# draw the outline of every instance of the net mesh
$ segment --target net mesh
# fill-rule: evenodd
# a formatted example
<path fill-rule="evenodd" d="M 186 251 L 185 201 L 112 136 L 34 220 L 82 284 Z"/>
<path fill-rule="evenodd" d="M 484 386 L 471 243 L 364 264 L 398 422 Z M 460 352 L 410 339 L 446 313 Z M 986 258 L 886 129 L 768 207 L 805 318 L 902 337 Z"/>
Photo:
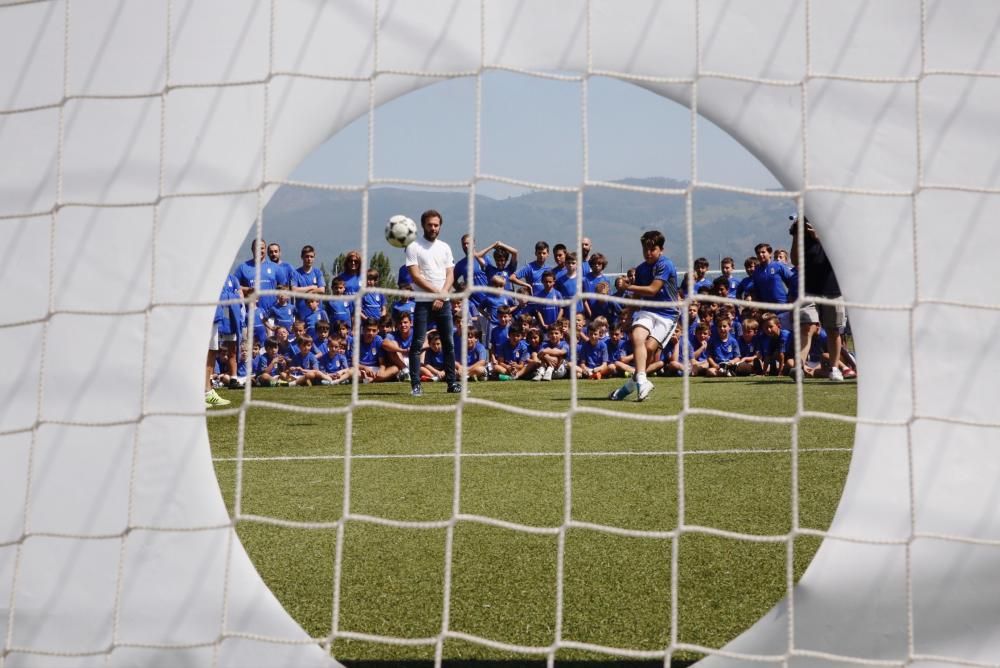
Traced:
<path fill-rule="evenodd" d="M 794 416 L 768 417 L 704 409 L 692 405 L 689 377 L 684 375 L 682 408 L 676 415 L 630 415 L 581 403 L 577 381 L 571 378 L 568 409 L 560 411 L 532 410 L 463 394 L 455 406 L 400 405 L 368 398 L 355 381 L 348 406 L 335 408 L 290 406 L 260 399 L 248 388 L 240 408 L 212 412 L 212 416 L 238 415 L 234 502 L 229 526 L 256 523 L 336 533 L 330 632 L 313 640 L 330 649 L 335 641 L 347 639 L 395 645 L 434 646 L 436 666 L 443 660 L 445 640 L 462 640 L 502 651 L 543 656 L 553 665 L 560 649 L 589 650 L 620 657 L 663 660 L 667 666 L 676 652 L 687 651 L 781 664 L 796 656 L 848 661 L 861 665 L 899 665 L 932 658 L 915 652 L 910 553 L 912 542 L 921 536 L 999 546 L 999 541 L 978 541 L 916 531 L 912 516 L 908 539 L 863 542 L 907 547 L 907 662 L 873 661 L 798 648 L 794 638 L 795 600 L 792 596 L 794 539 L 809 536 L 859 541 L 851 536 L 837 536 L 799 525 L 798 429 L 803 419 L 814 418 L 855 423 L 912 427 L 913 420 L 872 420 L 806 409 L 801 381 L 798 386 Z M 0 220 L 50 219 L 50 249 L 55 247 L 60 215 L 68 207 L 109 207 L 103 203 L 67 200 L 64 196 L 63 165 L 67 105 L 80 100 L 158 100 L 160 107 L 160 160 L 156 199 L 115 204 L 119 207 L 152 207 L 154 214 L 149 307 L 135 310 L 96 310 L 83 313 L 113 317 L 140 315 L 148 338 L 154 299 L 160 204 L 172 199 L 218 195 L 253 194 L 257 199 L 256 236 L 264 238 L 264 207 L 270 188 L 281 186 L 362 193 L 361 256 L 369 257 L 370 189 L 385 185 L 468 189 L 469 235 L 476 236 L 476 188 L 485 181 L 576 196 L 576 247 L 584 235 L 584 191 L 599 188 L 685 198 L 686 267 L 693 267 L 694 195 L 698 190 L 716 190 L 795 200 L 801 216 L 810 191 L 913 199 L 914 267 L 919 229 L 915 197 L 924 189 L 970 190 L 965 185 L 924 183 L 922 148 L 921 87 L 928 76 L 1000 77 L 1000 73 L 933 70 L 926 68 L 926 2 L 921 2 L 920 73 L 912 77 L 857 77 L 814 72 L 809 59 L 812 30 L 810 3 L 806 1 L 806 76 L 798 80 L 755 78 L 708 70 L 701 65 L 700 30 L 701 4 L 695 1 L 696 75 L 692 78 L 658 77 L 594 68 L 591 48 L 592 6 L 586 3 L 587 69 L 579 74 L 564 74 L 490 65 L 486 56 L 486 0 L 481 1 L 480 68 L 469 71 L 431 71 L 388 68 L 380 65 L 380 2 L 376 0 L 371 31 L 374 48 L 374 73 L 369 77 L 324 76 L 274 67 L 275 0 L 270 1 L 270 27 L 267 77 L 255 80 L 202 83 L 175 82 L 171 73 L 173 0 L 166 0 L 166 79 L 162 89 L 142 94 L 120 95 L 70 94 L 72 15 L 77 2 L 66 0 L 64 7 L 64 73 L 62 98 L 49 104 L 0 109 L 0 119 L 52 110 L 59 112 L 56 193 L 51 208 L 0 215 Z M 570 529 L 584 529 L 609 535 L 670 540 L 670 607 L 679 610 L 680 543 L 685 535 L 703 534 L 745 541 L 783 544 L 787 547 L 788 641 L 786 653 L 776 656 L 745 656 L 684 642 L 679 636 L 677 613 L 669 618 L 669 645 L 656 651 L 599 646 L 563 638 L 566 537 Z M 912 85 L 916 92 L 917 186 L 905 191 L 859 189 L 810 183 L 808 152 L 808 83 L 819 79 Z M 557 539 L 555 620 L 552 642 L 545 646 L 523 646 L 458 631 L 451 627 L 455 527 L 465 521 L 536 535 L 551 536 Z M 746 422 L 789 425 L 793 431 L 790 447 L 760 451 L 790 453 L 792 466 L 791 531 L 777 535 L 754 535 L 689 524 L 685 519 L 685 462 L 696 457 L 725 455 L 731 451 L 688 449 L 684 437 L 687 420 L 705 415 Z M 341 629 L 345 528 L 351 522 L 415 530 L 444 529 L 446 533 L 441 629 L 436 635 L 422 638 L 394 637 Z M 709 78 L 799 89 L 801 103 L 802 189 L 790 191 L 762 190 L 702 181 L 698 176 L 698 85 Z M 686 188 L 652 188 L 590 179 L 587 87 L 592 77 L 610 77 L 635 83 L 684 85 L 690 90 L 691 180 Z M 485 173 L 482 168 L 483 76 L 493 70 L 580 84 L 583 181 L 578 187 L 561 187 Z M 475 77 L 476 100 L 474 173 L 464 181 L 432 181 L 378 178 L 374 165 L 376 89 L 379 78 L 396 74 L 434 79 Z M 345 186 L 276 179 L 269 174 L 269 98 L 273 81 L 280 76 L 368 83 L 368 180 L 363 184 Z M 165 186 L 164 160 L 169 142 L 166 117 L 171 94 L 185 89 L 263 86 L 265 115 L 261 173 L 256 187 L 208 193 L 173 192 Z M 677 465 L 677 527 L 668 531 L 643 531 L 582 521 L 573 516 L 573 462 L 581 457 L 644 457 L 672 457 Z M 460 493 L 463 463 L 475 457 L 563 458 L 563 520 L 556 526 L 537 527 L 463 512 Z M 356 513 L 351 506 L 352 462 L 374 458 L 451 458 L 454 468 L 451 517 L 441 521 L 404 521 Z M 112 644 L 101 652 L 47 652 L 15 645 L 16 585 L 23 563 L 23 547 L 28 538 L 47 537 L 119 542 L 123 566 L 130 531 L 179 531 L 172 527 L 139 526 L 133 519 L 135 460 L 141 431 L 135 430 L 129 487 L 128 529 L 104 536 L 35 532 L 31 525 L 31 483 L 39 429 L 46 425 L 112 426 L 43 418 L 46 347 L 53 315 L 78 312 L 57 309 L 51 264 L 46 316 L 7 324 L 5 328 L 40 325 L 42 346 L 37 416 L 30 427 L 1 431 L 0 436 L 31 433 L 22 534 L 0 546 L 16 548 L 6 633 L 0 664 L 17 654 L 81 657 L 110 653 L 120 647 L 155 647 L 125 643 L 119 637 L 124 574 L 117 572 Z M 244 508 L 244 463 L 252 461 L 336 459 L 343 462 L 343 499 L 340 519 L 332 522 L 298 522 L 248 513 Z M 439 411 L 452 416 L 455 426 L 454 450 L 449 454 L 370 455 L 353 453 L 352 426 L 356 409 L 385 407 L 408 411 Z M 248 412 L 260 408 L 346 417 L 344 455 L 301 457 L 253 457 L 246 454 Z M 462 437 L 465 411 L 468 406 L 482 406 L 529 418 L 564 420 L 563 452 L 508 452 L 485 454 L 463 452 Z M 575 452 L 572 437 L 573 418 L 584 414 L 677 426 L 677 452 Z M 979 308 L 983 305 L 921 299 L 918 282 L 916 301 L 908 306 L 850 303 L 852 309 L 900 310 L 910 313 L 911 350 L 915 350 L 912 309 L 927 303 Z M 143 345 L 142 421 L 157 414 L 146 409 L 150 349 Z M 225 631 L 211 646 L 217 649 L 225 637 L 243 637 L 272 643 L 288 643 L 287 639 Z M 227 560 L 221 627 L 228 628 L 230 586 Z M 5 3 L 0 14 L 25 5 L 50 3 L 46 0 Z M 197 532 L 219 528 L 208 526 L 180 529 Z M 205 645 L 163 645 L 177 650 Z M 566 299 L 562 305 L 575 312 L 575 302 Z M 229 532 L 229 550 L 234 549 L 235 532 Z M 984 424 L 955 418 L 956 424 Z M 356 306 L 367 291 L 364 287 L 356 297 Z M 949 659 L 965 665 L 990 665 Z M 981 188 L 974 191 L 998 193 L 997 189 Z M 912 514 L 914 492 L 911 481 L 910 506 Z M 359 335 L 360 320 L 356 318 L 354 334 Z M 787 306 L 797 312 L 801 301 Z"/>

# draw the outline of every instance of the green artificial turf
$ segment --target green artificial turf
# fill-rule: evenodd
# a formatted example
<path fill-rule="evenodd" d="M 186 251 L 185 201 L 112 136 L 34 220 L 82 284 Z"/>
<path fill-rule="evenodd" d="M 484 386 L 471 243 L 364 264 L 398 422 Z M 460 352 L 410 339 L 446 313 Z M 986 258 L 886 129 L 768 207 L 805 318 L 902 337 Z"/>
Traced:
<path fill-rule="evenodd" d="M 671 643 L 672 616 L 676 614 L 677 641 L 718 649 L 748 627 L 787 593 L 786 542 L 755 542 L 707 535 L 698 526 L 760 536 L 781 536 L 792 530 L 793 467 L 797 458 L 800 527 L 825 530 L 833 517 L 849 464 L 854 425 L 844 420 L 809 418 L 798 423 L 799 451 L 792 454 L 793 425 L 754 422 L 758 417 L 790 417 L 796 413 L 797 388 L 789 379 L 692 379 L 687 403 L 695 412 L 676 419 L 685 401 L 683 379 L 655 379 L 657 387 L 647 402 L 609 402 L 605 398 L 618 381 L 580 381 L 577 406 L 613 412 L 533 417 L 486 405 L 464 404 L 456 422 L 457 397 L 427 383 L 423 399 L 412 399 L 405 384 L 361 386 L 359 399 L 448 408 L 445 412 L 417 412 L 388 407 L 356 406 L 353 415 L 304 413 L 253 405 L 246 411 L 240 513 L 308 523 L 335 523 L 344 514 L 346 431 L 350 425 L 350 514 L 406 521 L 444 522 L 452 518 L 457 485 L 459 513 L 550 530 L 563 526 L 566 519 L 628 530 L 666 532 L 678 529 L 682 489 L 684 531 L 680 538 L 614 535 L 583 526 L 565 529 L 561 639 L 620 648 L 664 651 Z M 448 629 L 517 645 L 545 647 L 555 641 L 559 537 L 466 520 L 454 523 Z M 429 638 L 442 631 L 447 533 L 444 527 L 395 528 L 352 519 L 345 523 L 338 630 L 408 638 Z M 332 626 L 336 528 L 287 528 L 241 519 L 238 534 L 265 581 L 293 617 L 315 638 L 329 636 Z M 473 382 L 470 397 L 535 411 L 568 412 L 571 383 Z M 422 665 L 434 656 L 434 646 L 410 647 L 337 639 L 332 653 L 350 665 Z M 210 416 L 208 427 L 220 485 L 229 508 L 233 511 L 239 419 L 232 416 Z M 254 389 L 253 399 L 312 409 L 348 406 L 351 387 Z M 854 416 L 857 386 L 810 380 L 803 385 L 803 409 Z M 443 646 L 449 660 L 510 660 L 510 666 L 545 657 L 518 655 L 451 638 Z M 803 573 L 820 543 L 817 538 L 797 537 L 792 556 L 795 579 Z M 557 657 L 568 663 L 611 660 L 606 654 L 561 649 Z M 675 550 L 678 563 L 678 610 L 671 608 L 671 562 Z M 681 651 L 673 656 L 680 666 L 699 655 Z M 733 411 L 726 417 L 696 413 L 699 408 Z M 635 419 L 643 416 L 674 417 L 657 423 Z M 457 429 L 463 456 L 455 463 Z M 683 457 L 678 458 L 678 433 L 683 433 Z M 244 394 L 225 392 L 237 406 Z"/>

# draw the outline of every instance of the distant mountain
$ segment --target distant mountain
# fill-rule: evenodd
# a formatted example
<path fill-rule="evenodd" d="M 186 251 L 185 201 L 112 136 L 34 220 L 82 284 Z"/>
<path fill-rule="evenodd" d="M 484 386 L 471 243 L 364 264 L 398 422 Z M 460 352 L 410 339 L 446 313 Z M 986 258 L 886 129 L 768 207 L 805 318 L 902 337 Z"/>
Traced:
<path fill-rule="evenodd" d="M 609 257 L 609 273 L 641 262 L 638 240 L 643 230 L 661 229 L 667 237 L 666 251 L 682 271 L 687 265 L 686 197 L 590 187 L 583 192 L 583 234 L 593 239 L 593 247 Z M 329 265 L 340 252 L 361 246 L 362 194 L 282 186 L 264 209 L 265 238 L 282 243 L 284 259 L 296 265 L 301 246 L 311 244 L 317 248 L 317 260 Z M 720 257 L 735 257 L 738 270 L 757 242 L 767 241 L 776 248 L 789 246 L 788 215 L 795 213 L 795 201 L 714 190 L 697 190 L 693 196 L 693 257 L 706 256 L 716 270 Z M 476 238 L 480 247 L 500 239 L 518 248 L 522 262 L 532 259 L 534 243 L 540 239 L 572 246 L 576 244 L 577 194 L 536 191 L 504 199 L 476 196 L 475 203 Z M 441 212 L 445 220 L 443 238 L 451 244 L 454 252 L 460 256 L 459 237 L 469 229 L 470 198 L 466 193 L 451 191 L 422 191 L 386 187 L 369 190 L 368 255 L 381 250 L 395 263 L 402 252 L 388 246 L 383 237 L 384 222 L 393 214 L 403 213 L 417 220 L 421 212 L 431 207 Z M 629 178 L 617 183 L 648 188 L 684 189 L 687 183 L 663 178 Z"/>

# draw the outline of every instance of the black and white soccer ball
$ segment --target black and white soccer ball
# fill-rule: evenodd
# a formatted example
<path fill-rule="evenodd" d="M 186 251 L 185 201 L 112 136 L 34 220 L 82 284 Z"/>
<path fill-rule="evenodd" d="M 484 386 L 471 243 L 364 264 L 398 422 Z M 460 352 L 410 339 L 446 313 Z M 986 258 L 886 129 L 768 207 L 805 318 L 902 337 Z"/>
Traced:
<path fill-rule="evenodd" d="M 385 230 L 385 238 L 390 245 L 400 248 L 405 248 L 416 240 L 417 236 L 417 225 L 412 219 L 402 214 L 398 214 L 391 217 L 387 222 Z"/>

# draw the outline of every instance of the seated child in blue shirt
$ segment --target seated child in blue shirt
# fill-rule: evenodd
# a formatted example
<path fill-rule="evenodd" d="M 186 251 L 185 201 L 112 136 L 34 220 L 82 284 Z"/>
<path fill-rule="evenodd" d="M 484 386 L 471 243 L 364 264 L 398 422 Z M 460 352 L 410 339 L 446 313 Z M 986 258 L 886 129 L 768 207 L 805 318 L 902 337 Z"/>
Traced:
<path fill-rule="evenodd" d="M 790 331 L 781 328 L 779 317 L 773 313 L 767 313 L 762 317 L 763 333 L 761 340 L 759 355 L 761 362 L 761 367 L 765 375 L 787 375 L 790 369 L 794 369 L 795 363 L 794 343 Z"/>
<path fill-rule="evenodd" d="M 466 377 L 474 381 L 484 381 L 488 379 L 489 361 L 489 354 L 485 346 L 480 342 L 481 335 L 478 329 L 469 329 L 467 339 L 467 350 L 465 370 Z"/>
<path fill-rule="evenodd" d="M 732 332 L 731 321 L 723 314 L 716 316 L 715 325 L 716 332 L 710 337 L 708 348 L 708 354 L 710 365 L 708 376 L 731 376 L 735 374 L 735 367 L 739 358 L 739 344 Z"/>
<path fill-rule="evenodd" d="M 287 385 L 291 379 L 289 368 L 288 359 L 279 352 L 279 341 L 273 337 L 265 341 L 265 351 L 256 358 L 254 364 L 254 382 L 257 386 L 264 387 L 275 385 Z"/>
<path fill-rule="evenodd" d="M 600 380 L 608 369 L 608 354 L 607 347 L 602 338 L 600 328 L 592 326 L 588 333 L 588 337 L 582 344 L 577 366 L 577 378 L 588 378 Z"/>
<path fill-rule="evenodd" d="M 512 324 L 509 329 L 507 340 L 494 355 L 496 360 L 493 365 L 498 379 L 503 380 L 517 379 L 523 376 L 530 354 L 527 344 L 524 340 L 525 332 L 520 324 Z"/>
<path fill-rule="evenodd" d="M 549 327 L 547 341 L 543 342 L 538 352 L 538 357 L 542 366 L 542 375 L 539 380 L 544 381 L 565 378 L 568 372 L 567 360 L 569 359 L 570 351 L 569 345 L 564 338 L 563 324 L 569 321 L 562 319 Z"/>

